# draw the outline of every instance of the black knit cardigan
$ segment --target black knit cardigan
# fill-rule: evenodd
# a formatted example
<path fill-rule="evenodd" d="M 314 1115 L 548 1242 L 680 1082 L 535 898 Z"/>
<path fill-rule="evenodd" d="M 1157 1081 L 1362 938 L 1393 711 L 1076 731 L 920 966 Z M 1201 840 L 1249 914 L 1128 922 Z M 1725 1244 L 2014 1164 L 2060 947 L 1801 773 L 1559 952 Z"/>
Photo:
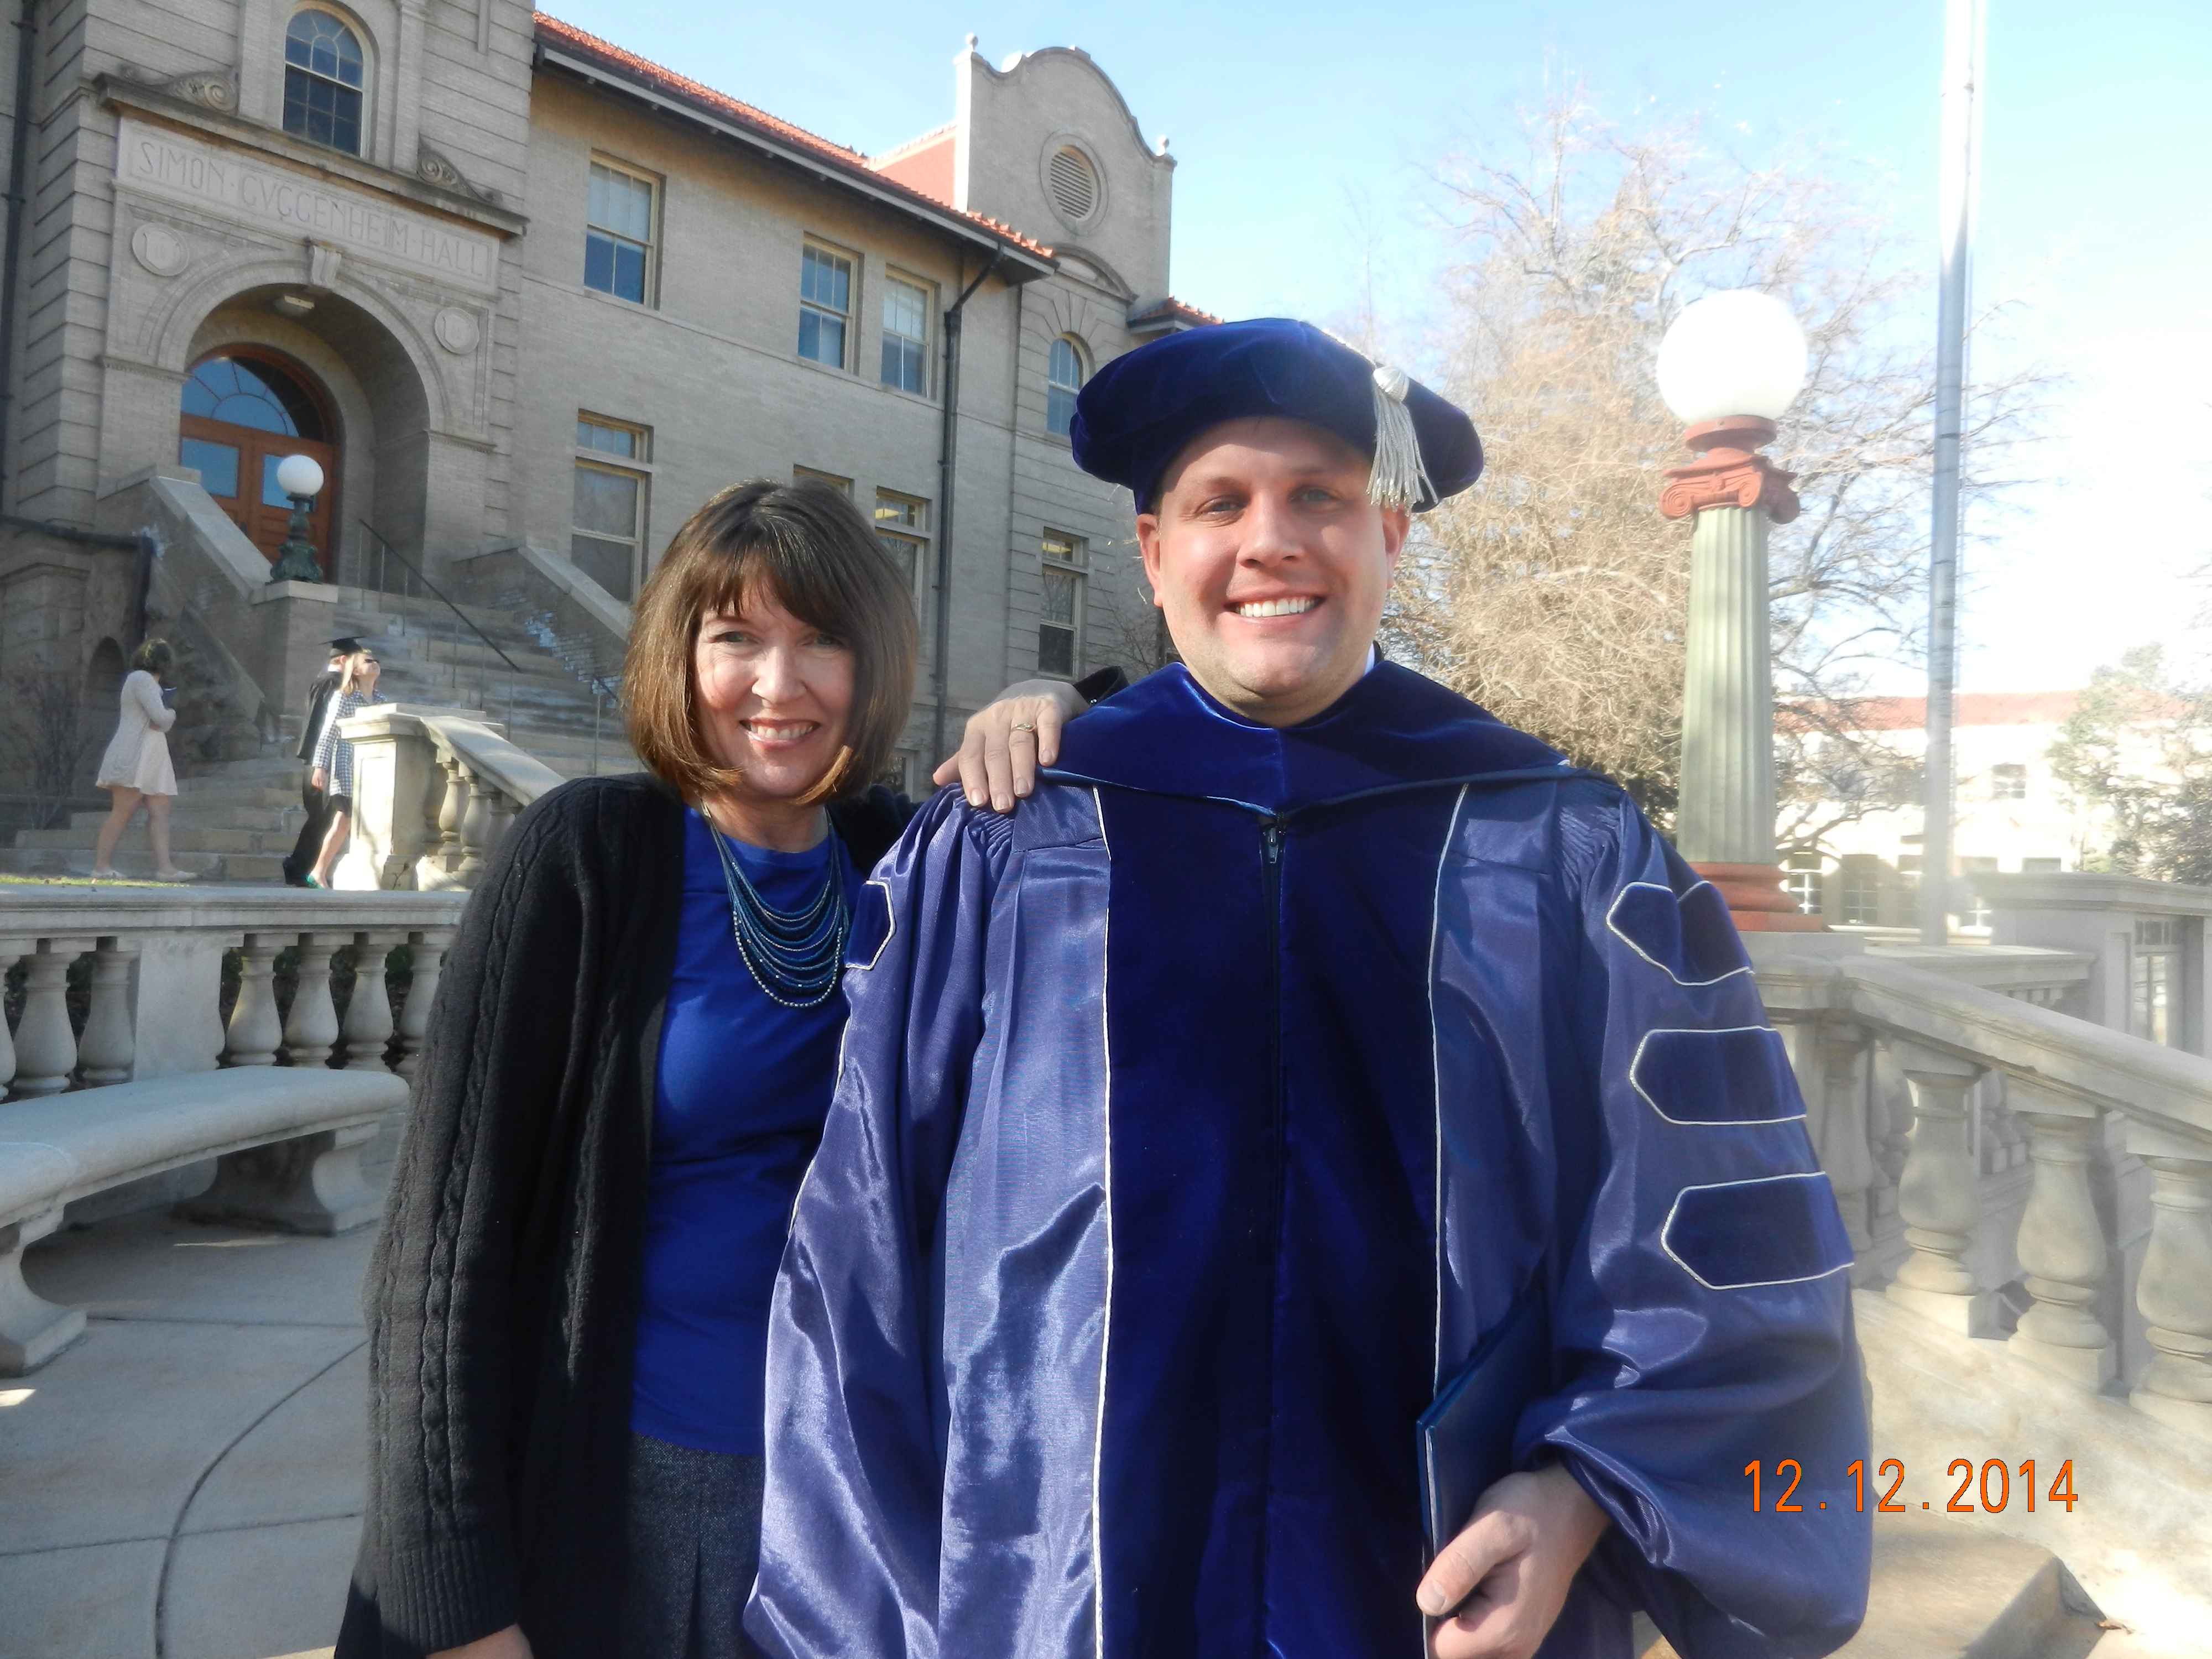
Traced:
<path fill-rule="evenodd" d="M 654 1060 L 678 932 L 684 836 L 683 803 L 662 783 L 644 775 L 574 781 L 535 802 L 507 833 L 465 910 L 434 1003 L 399 1160 L 363 1294 L 370 1334 L 369 1483 L 362 1540 L 337 1659 L 412 1659 L 520 1624 L 538 1659 L 602 1659 L 620 1650 L 631 1376 L 648 1184 Z M 830 812 L 857 866 L 866 871 L 895 840 L 911 807 L 879 787 Z"/>

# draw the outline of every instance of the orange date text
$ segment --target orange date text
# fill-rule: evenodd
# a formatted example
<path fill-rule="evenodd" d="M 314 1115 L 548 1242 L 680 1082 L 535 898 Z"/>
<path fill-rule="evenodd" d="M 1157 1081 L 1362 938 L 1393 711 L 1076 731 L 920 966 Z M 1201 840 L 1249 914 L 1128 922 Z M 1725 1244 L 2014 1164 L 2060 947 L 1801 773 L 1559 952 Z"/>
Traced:
<path fill-rule="evenodd" d="M 2074 1485 L 2073 1460 L 2063 1461 L 2045 1485 L 2040 1480 L 2035 1459 L 2025 1460 L 2014 1468 L 1999 1457 L 1979 1462 L 1963 1457 L 1951 1461 L 1945 1479 L 1957 1483 L 1942 1510 L 1951 1513 L 2002 1513 L 2016 1503 L 2033 1513 L 2040 1502 L 2047 1507 L 2063 1506 L 2069 1515 L 2079 1498 Z M 1754 1513 L 1806 1513 L 1808 1504 L 1796 1497 L 1805 1473 L 1799 1459 L 1782 1458 L 1770 1466 L 1758 1459 L 1744 1466 Z M 1872 1486 L 1876 1513 L 1907 1513 L 1917 1506 L 1899 1496 L 1906 1484 L 1905 1464 L 1892 1457 L 1879 1462 Z M 1844 1472 L 1850 1483 L 1848 1499 L 1835 1505 L 1858 1513 L 1867 1513 L 1869 1488 L 1865 1459 L 1853 1461 Z M 1812 1506 L 1823 1511 L 1832 1507 L 1827 1498 L 1814 1498 Z M 1916 1504 L 1923 1511 L 1936 1508 L 1933 1498 Z"/>

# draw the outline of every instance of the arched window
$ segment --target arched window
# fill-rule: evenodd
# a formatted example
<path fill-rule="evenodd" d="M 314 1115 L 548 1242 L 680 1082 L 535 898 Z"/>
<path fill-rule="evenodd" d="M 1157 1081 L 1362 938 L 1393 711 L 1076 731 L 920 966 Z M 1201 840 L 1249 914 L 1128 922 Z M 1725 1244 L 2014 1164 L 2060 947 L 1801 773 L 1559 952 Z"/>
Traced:
<path fill-rule="evenodd" d="M 1087 374 L 1085 355 L 1079 342 L 1065 336 L 1054 339 L 1050 349 L 1048 370 L 1048 427 L 1052 433 L 1063 436 L 1069 435 L 1076 410 L 1078 395 Z"/>
<path fill-rule="evenodd" d="M 283 126 L 286 131 L 349 154 L 361 154 L 365 70 L 359 39 L 345 23 L 330 12 L 310 9 L 295 14 L 286 31 Z"/>
<path fill-rule="evenodd" d="M 297 380 L 271 362 L 242 356 L 218 356 L 201 363 L 185 385 L 180 413 L 271 434 L 327 441 L 325 423 L 310 393 Z"/>
<path fill-rule="evenodd" d="M 288 456 L 304 453 L 319 462 L 329 482 L 310 511 L 311 538 L 326 555 L 332 550 L 336 485 L 341 473 L 338 432 L 327 399 L 299 368 L 258 348 L 240 346 L 220 349 L 196 366 L 181 390 L 179 461 L 198 472 L 202 487 L 221 509 L 272 560 L 287 537 L 292 501 L 275 481 L 277 469 Z"/>

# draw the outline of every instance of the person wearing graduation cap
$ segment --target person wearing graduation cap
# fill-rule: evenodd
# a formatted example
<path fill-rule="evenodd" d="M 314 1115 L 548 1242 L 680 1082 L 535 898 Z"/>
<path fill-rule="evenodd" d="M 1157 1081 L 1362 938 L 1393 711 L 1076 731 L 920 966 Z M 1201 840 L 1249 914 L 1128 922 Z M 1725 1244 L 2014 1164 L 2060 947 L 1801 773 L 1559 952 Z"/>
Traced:
<path fill-rule="evenodd" d="M 357 637 L 337 636 L 328 641 L 331 656 L 325 670 L 309 685 L 304 702 L 301 738 L 295 754 L 307 769 L 302 777 L 301 801 L 307 815 L 294 848 L 283 862 L 283 872 L 287 885 L 308 886 L 307 876 L 315 867 L 329 826 L 330 812 L 326 791 L 314 781 L 313 760 L 331 705 L 349 657 L 364 648 Z"/>
<path fill-rule="evenodd" d="M 1474 483 L 1482 451 L 1468 419 L 1440 397 L 1302 323 L 1267 319 L 1171 336 L 1106 365 L 1082 391 L 1072 437 L 1079 465 L 1133 491 L 1145 568 L 1181 657 L 1078 722 L 1023 811 L 1007 819 L 941 793 L 878 867 L 852 936 L 841 1084 L 790 1231 L 769 1332 L 764 1539 L 747 1629 L 765 1652 L 793 1659 L 1346 1659 L 1628 1656 L 1632 1609 L 1644 1609 L 1686 1659 L 1822 1655 L 1848 1640 L 1863 1613 L 1871 1537 L 1848 1471 L 1868 1442 L 1842 1224 L 1803 1127 L 1803 1109 L 1725 908 L 1617 787 L 1372 648 L 1409 517 Z M 1800 1462 L 1793 1511 L 1754 1509 L 1747 1463 Z"/>

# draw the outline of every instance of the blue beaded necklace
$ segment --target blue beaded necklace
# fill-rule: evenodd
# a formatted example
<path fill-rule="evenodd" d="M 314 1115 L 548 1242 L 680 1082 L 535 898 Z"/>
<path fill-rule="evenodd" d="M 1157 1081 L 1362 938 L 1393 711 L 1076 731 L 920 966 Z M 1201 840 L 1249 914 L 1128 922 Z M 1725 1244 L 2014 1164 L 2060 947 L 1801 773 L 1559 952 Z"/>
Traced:
<path fill-rule="evenodd" d="M 730 900 L 733 935 L 739 956 L 762 991 L 781 1006 L 804 1008 L 820 1005 L 838 986 L 850 917 L 841 876 L 839 851 L 834 844 L 830 848 L 822 890 L 800 908 L 786 912 L 768 903 L 752 885 L 723 835 L 709 820 L 708 826 L 721 860 Z"/>

